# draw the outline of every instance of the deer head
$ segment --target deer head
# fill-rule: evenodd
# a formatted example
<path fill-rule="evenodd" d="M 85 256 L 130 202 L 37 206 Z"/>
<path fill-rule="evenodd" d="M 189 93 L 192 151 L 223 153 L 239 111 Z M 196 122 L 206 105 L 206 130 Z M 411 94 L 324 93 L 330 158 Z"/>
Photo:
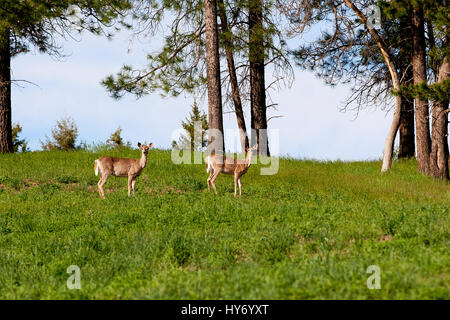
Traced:
<path fill-rule="evenodd" d="M 153 143 L 150 143 L 148 146 L 144 145 L 143 145 L 139 142 L 138 141 L 138 146 L 141 150 L 143 155 L 147 155 L 149 150 L 150 150 L 151 147 L 152 149 Z"/>

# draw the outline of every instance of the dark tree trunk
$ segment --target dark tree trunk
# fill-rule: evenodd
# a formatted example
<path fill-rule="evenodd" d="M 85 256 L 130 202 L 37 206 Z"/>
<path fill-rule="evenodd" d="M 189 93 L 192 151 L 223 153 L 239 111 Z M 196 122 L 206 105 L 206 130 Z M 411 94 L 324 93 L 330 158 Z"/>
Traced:
<path fill-rule="evenodd" d="M 414 117 L 414 101 L 405 97 L 402 97 L 402 102 L 400 119 L 399 136 L 399 145 L 398 158 L 411 158 L 415 156 L 415 140 Z"/>
<path fill-rule="evenodd" d="M 414 111 L 414 100 L 406 96 L 402 96 L 402 100 L 400 116 L 399 137 L 399 144 L 398 159 L 415 157 L 415 144 Z M 400 20 L 400 41 L 401 45 L 399 54 L 400 62 L 400 73 L 402 78 L 401 85 L 408 85 L 413 83 L 413 76 L 410 64 L 411 64 L 411 47 L 412 43 L 411 26 L 411 16 Z"/>
<path fill-rule="evenodd" d="M 421 173 L 430 174 L 430 153 L 431 149 L 429 117 L 429 110 L 428 101 L 416 96 L 415 101 L 416 137 L 418 169 Z M 426 68 L 425 43 L 423 9 L 418 5 L 412 9 L 412 16 L 411 23 L 413 39 L 412 61 L 414 86 L 427 81 Z"/>
<path fill-rule="evenodd" d="M 251 146 L 258 142 L 258 153 L 264 155 L 270 155 L 267 136 L 266 94 L 265 93 L 265 67 L 264 63 L 265 59 L 264 48 L 263 11 L 262 0 L 249 0 L 249 54 L 250 78 L 251 127 L 252 129 L 251 140 Z"/>
<path fill-rule="evenodd" d="M 11 103 L 11 75 L 10 64 L 11 60 L 10 45 L 10 34 L 9 29 L 0 30 L 0 153 L 13 153 L 12 132 Z"/>
<path fill-rule="evenodd" d="M 415 149 L 414 106 L 414 100 L 406 96 L 402 96 L 402 100 L 400 117 L 399 136 L 399 147 L 398 158 L 410 158 L 415 157 Z M 412 71 L 409 67 L 408 63 L 406 63 L 403 70 L 402 75 L 404 72 L 404 81 L 400 84 L 405 85 L 412 83 L 413 79 Z M 410 58 L 405 61 L 410 61 Z"/>
<path fill-rule="evenodd" d="M 229 34 L 230 32 L 226 15 L 225 6 L 223 0 L 218 0 L 218 8 L 219 16 L 221 20 L 221 25 L 224 36 L 224 43 L 226 54 L 227 61 L 233 100 L 238 127 L 240 131 L 240 139 L 242 152 L 245 153 L 249 146 L 249 142 L 246 127 L 243 109 L 241 100 L 240 91 L 238 83 L 236 71 L 234 58 L 232 49 L 232 45 Z"/>
<path fill-rule="evenodd" d="M 207 78 L 208 100 L 208 123 L 209 127 L 208 148 L 208 154 L 213 152 L 217 153 L 224 152 L 223 122 L 220 71 L 218 36 L 217 15 L 216 0 L 205 0 L 206 46 Z"/>

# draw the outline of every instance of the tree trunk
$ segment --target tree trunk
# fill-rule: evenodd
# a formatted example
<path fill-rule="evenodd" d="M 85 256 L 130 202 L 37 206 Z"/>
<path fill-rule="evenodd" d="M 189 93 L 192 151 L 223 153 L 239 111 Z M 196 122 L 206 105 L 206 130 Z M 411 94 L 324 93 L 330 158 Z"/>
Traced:
<path fill-rule="evenodd" d="M 400 125 L 400 114 L 402 102 L 402 99 L 400 95 L 396 95 L 394 98 L 394 112 L 393 119 L 386 138 L 385 143 L 383 155 L 383 159 L 381 172 L 385 172 L 389 170 L 392 165 L 393 155 L 393 151 L 395 140 L 396 135 Z"/>
<path fill-rule="evenodd" d="M 0 30 L 0 153 L 13 153 L 12 132 L 11 103 L 11 73 L 10 64 L 11 60 L 10 45 L 10 33 L 9 29 Z"/>
<path fill-rule="evenodd" d="M 414 111 L 414 100 L 406 96 L 402 96 L 402 100 L 400 116 L 399 137 L 399 142 L 398 159 L 415 157 L 415 144 Z M 402 78 L 401 85 L 405 86 L 413 83 L 413 76 L 410 64 L 411 64 L 411 49 L 412 45 L 411 22 L 410 24 L 411 18 L 410 16 L 400 19 L 400 41 L 401 45 L 399 55 L 400 61 L 399 72 Z"/>
<path fill-rule="evenodd" d="M 264 40 L 263 17 L 263 9 L 262 0 L 249 0 L 249 15 L 248 19 L 249 27 L 249 57 L 250 79 L 250 93 L 251 115 L 251 126 L 252 130 L 251 139 L 251 146 L 258 142 L 258 153 L 262 155 L 270 155 L 267 136 L 266 94 L 265 93 L 265 67 L 264 63 L 265 59 Z"/>
<path fill-rule="evenodd" d="M 428 100 L 423 100 L 418 95 L 415 99 L 416 134 L 418 170 L 423 173 L 428 174 L 430 173 L 430 138 L 429 115 L 429 111 Z M 426 68 L 425 43 L 423 9 L 419 6 L 413 8 L 411 22 L 413 43 L 412 54 L 412 61 L 414 85 L 418 85 L 427 81 Z"/>
<path fill-rule="evenodd" d="M 414 117 L 414 101 L 405 97 L 402 97 L 401 111 L 400 115 L 399 138 L 399 145 L 398 158 L 411 158 L 415 156 L 415 140 Z"/>
<path fill-rule="evenodd" d="M 249 142 L 246 127 L 243 109 L 241 100 L 240 91 L 238 83 L 236 71 L 234 58 L 232 49 L 232 45 L 229 34 L 231 32 L 229 29 L 226 15 L 225 6 L 223 0 L 218 0 L 218 8 L 219 16 L 221 20 L 221 24 L 222 30 L 224 37 L 224 43 L 226 54 L 227 61 L 233 100 L 238 127 L 240 131 L 240 135 L 241 149 L 244 154 L 249 146 Z"/>
<path fill-rule="evenodd" d="M 432 116 L 432 139 L 430 161 L 430 170 L 433 177 L 447 180 L 449 179 L 448 156 L 448 110 L 449 100 L 444 101 L 435 101 Z M 437 79 L 437 83 L 441 83 L 445 80 L 449 78 L 450 72 L 450 60 L 448 55 L 447 55 L 439 69 Z"/>
<path fill-rule="evenodd" d="M 385 43 L 376 30 L 368 25 L 368 21 L 366 16 L 349 0 L 343 0 L 360 18 L 375 41 L 382 54 L 391 77 L 394 91 L 400 91 L 400 82 L 397 70 L 395 67 L 393 60 Z M 393 119 L 386 138 L 384 147 L 382 167 L 381 172 L 386 172 L 391 168 L 392 164 L 393 150 L 396 136 L 400 123 L 400 117 L 402 101 L 402 97 L 399 95 L 394 96 L 394 112 Z"/>
<path fill-rule="evenodd" d="M 218 41 L 217 13 L 216 0 L 205 0 L 205 18 L 206 28 L 205 32 L 206 38 L 206 51 L 207 73 L 208 107 L 208 123 L 209 127 L 208 144 L 208 153 L 224 153 L 223 121 L 220 73 L 219 48 Z"/>

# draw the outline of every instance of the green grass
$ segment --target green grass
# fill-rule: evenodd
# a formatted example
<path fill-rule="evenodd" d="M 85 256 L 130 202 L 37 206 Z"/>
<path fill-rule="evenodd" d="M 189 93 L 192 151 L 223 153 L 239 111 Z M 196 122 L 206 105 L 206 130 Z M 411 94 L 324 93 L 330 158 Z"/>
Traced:
<path fill-rule="evenodd" d="M 127 198 L 127 179 L 111 177 L 106 184 L 107 200 L 100 199 L 96 185 L 98 178 L 94 175 L 93 162 L 101 154 L 88 152 L 38 152 L 0 156 L 0 299 L 325 299 L 450 299 L 449 242 L 450 185 L 417 174 L 415 161 L 395 162 L 389 174 L 379 174 L 381 162 L 322 162 L 281 159 L 278 175 L 260 176 L 259 165 L 252 166 L 243 178 L 243 197 L 233 199 L 233 178 L 221 175 L 216 182 L 220 196 L 207 193 L 205 165 L 176 165 L 171 162 L 169 151 L 151 150 L 148 165 L 137 181 L 137 197 Z M 81 290 L 70 290 L 65 286 L 69 275 L 65 272 L 70 264 L 81 267 Z M 367 277 L 366 270 L 372 264 L 381 268 L 381 290 L 369 290 L 366 285 Z M 138 151 L 121 151 L 120 157 L 139 157 Z"/>

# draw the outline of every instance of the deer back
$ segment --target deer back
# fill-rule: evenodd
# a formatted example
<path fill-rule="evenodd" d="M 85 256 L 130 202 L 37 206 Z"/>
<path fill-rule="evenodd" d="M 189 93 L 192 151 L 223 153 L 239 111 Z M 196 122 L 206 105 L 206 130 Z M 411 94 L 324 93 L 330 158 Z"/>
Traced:
<path fill-rule="evenodd" d="M 227 174 L 233 174 L 236 172 L 240 172 L 244 173 L 247 171 L 248 167 L 247 163 L 247 159 L 240 159 L 228 157 L 223 156 L 223 161 L 221 155 L 213 155 L 211 158 L 213 166 L 216 170 L 220 170 L 222 173 Z"/>
<path fill-rule="evenodd" d="M 124 158 L 117 158 L 108 156 L 104 156 L 99 159 L 100 163 L 104 172 L 109 172 L 115 176 L 120 176 L 139 175 L 143 169 L 140 165 L 140 159 Z"/>

